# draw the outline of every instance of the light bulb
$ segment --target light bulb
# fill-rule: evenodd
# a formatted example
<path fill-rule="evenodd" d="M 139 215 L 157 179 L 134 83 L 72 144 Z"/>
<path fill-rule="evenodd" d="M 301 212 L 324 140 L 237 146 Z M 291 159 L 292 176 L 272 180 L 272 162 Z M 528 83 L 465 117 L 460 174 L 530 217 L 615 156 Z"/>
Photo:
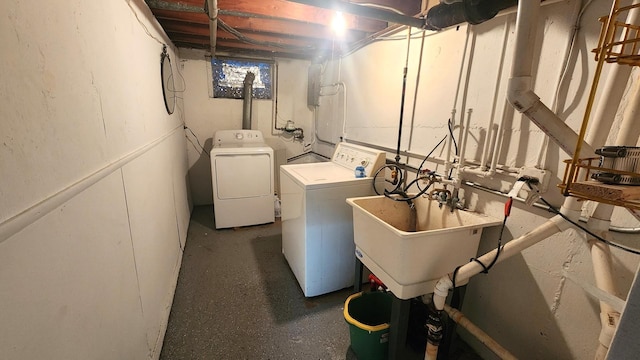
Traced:
<path fill-rule="evenodd" d="M 343 36 L 345 32 L 346 27 L 346 23 L 342 13 L 342 12 L 337 11 L 335 14 L 332 21 L 332 29 L 336 35 L 341 36 Z"/>

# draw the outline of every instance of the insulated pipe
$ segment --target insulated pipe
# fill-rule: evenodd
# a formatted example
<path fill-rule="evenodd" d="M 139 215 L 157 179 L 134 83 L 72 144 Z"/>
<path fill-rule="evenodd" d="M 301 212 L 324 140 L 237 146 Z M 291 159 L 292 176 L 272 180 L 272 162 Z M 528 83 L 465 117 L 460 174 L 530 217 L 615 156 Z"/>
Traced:
<path fill-rule="evenodd" d="M 501 359 L 512 360 L 516 360 L 517 358 L 499 344 L 496 341 L 470 321 L 462 312 L 445 304 L 444 309 L 452 320 L 464 328 Z"/>
<path fill-rule="evenodd" d="M 466 22 L 473 24 L 479 24 L 493 18 L 502 10 L 515 6 L 517 2 L 516 0 L 462 0 L 451 4 L 441 3 L 429 9 L 426 19 L 426 30 L 441 30 L 451 26 Z"/>
<path fill-rule="evenodd" d="M 252 95 L 253 83 L 255 79 L 255 75 L 251 72 L 247 72 L 243 84 L 243 97 L 244 95 L 243 104 L 242 129 L 251 129 L 252 109 Z"/>
<path fill-rule="evenodd" d="M 515 109 L 522 113 L 532 121 L 563 149 L 568 154 L 573 155 L 575 146 L 578 141 L 578 135 L 545 105 L 541 102 L 539 97 L 532 91 L 531 82 L 531 76 L 533 60 L 533 45 L 536 41 L 536 33 L 540 4 L 540 0 L 524 0 L 518 2 L 518 14 L 516 22 L 516 46 L 512 65 L 511 77 L 508 84 L 507 97 Z M 582 146 L 582 153 L 593 154 L 594 150 L 585 142 Z"/>

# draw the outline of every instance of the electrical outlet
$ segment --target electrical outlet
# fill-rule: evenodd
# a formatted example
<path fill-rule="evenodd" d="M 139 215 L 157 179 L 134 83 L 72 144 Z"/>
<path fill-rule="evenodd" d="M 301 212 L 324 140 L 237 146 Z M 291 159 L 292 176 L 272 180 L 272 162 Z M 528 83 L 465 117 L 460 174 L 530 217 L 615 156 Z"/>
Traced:
<path fill-rule="evenodd" d="M 539 183 L 538 186 L 540 193 L 544 193 L 548 190 L 548 186 L 551 176 L 551 172 L 547 170 L 540 169 L 528 167 L 522 167 L 518 173 L 518 178 L 525 176 L 538 179 Z"/>

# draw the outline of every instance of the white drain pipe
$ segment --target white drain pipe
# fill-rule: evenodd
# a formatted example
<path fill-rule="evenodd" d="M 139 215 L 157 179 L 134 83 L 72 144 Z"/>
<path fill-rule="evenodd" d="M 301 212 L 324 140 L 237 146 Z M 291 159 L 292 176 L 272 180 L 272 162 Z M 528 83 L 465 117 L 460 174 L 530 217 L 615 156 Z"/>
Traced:
<path fill-rule="evenodd" d="M 556 215 L 537 228 L 516 239 L 510 241 L 502 247 L 499 258 L 495 261 L 498 263 L 548 238 L 569 228 L 570 224 L 564 219 L 560 215 Z M 434 289 L 433 298 L 434 307 L 438 310 L 443 310 L 448 293 L 453 287 L 453 272 L 442 277 L 437 283 Z M 469 262 L 458 269 L 456 276 L 456 283 L 463 283 L 473 276 L 481 273 L 484 269 L 478 262 Z M 578 221 L 581 213 L 582 203 L 578 199 L 571 197 L 567 197 L 561 209 L 561 213 L 574 221 Z M 438 348 L 438 346 L 427 342 L 427 348 L 425 354 L 425 360 L 436 360 Z M 495 249 L 476 259 L 484 264 L 490 264 L 496 257 L 497 249 Z"/>
<path fill-rule="evenodd" d="M 543 103 L 537 95 L 532 91 L 531 78 L 534 50 L 533 45 L 536 41 L 536 37 L 540 0 L 519 0 L 516 24 L 516 46 L 513 59 L 513 64 L 507 92 L 507 98 L 517 111 L 521 112 L 540 128 L 568 154 L 573 154 L 579 136 Z M 583 143 L 581 153 L 592 155 L 594 151 L 589 144 Z"/>
<path fill-rule="evenodd" d="M 492 338 L 474 324 L 460 311 L 445 304 L 444 309 L 452 320 L 467 330 L 473 335 L 483 344 L 501 359 L 506 360 L 516 360 L 517 358 L 499 344 Z"/>
<path fill-rule="evenodd" d="M 594 236 L 588 235 L 587 239 L 590 246 L 596 286 L 600 289 L 612 295 L 617 295 L 617 290 L 614 281 L 612 261 L 609 244 L 599 242 Z M 601 360 L 605 359 L 619 321 L 620 313 L 606 302 L 600 301 L 600 307 L 601 331 L 599 337 L 599 343 L 596 351 L 595 360 Z M 622 123 L 614 145 L 625 146 L 636 145 L 637 139 L 637 129 L 636 116 L 640 102 L 638 98 L 639 81 L 633 92 L 634 96 L 624 113 Z M 607 237 L 614 206 L 609 204 L 599 203 L 587 223 L 587 227 L 593 232 L 604 238 Z M 638 17 L 640 12 L 636 11 L 634 15 Z"/>
<path fill-rule="evenodd" d="M 623 90 L 631 72 L 630 67 L 614 65 L 606 81 L 602 98 L 599 102 L 594 115 L 594 121 L 587 137 L 588 142 L 597 146 L 604 145 L 621 99 Z M 618 295 L 614 280 L 611 252 L 608 244 L 599 242 L 595 237 L 587 234 L 587 240 L 590 248 L 596 286 L 601 290 L 613 295 Z M 637 82 L 633 90 L 631 100 L 624 112 L 621 125 L 614 145 L 625 146 L 635 146 L 638 138 L 638 127 L 635 120 L 640 109 L 640 92 L 640 82 Z M 608 303 L 600 301 L 600 310 L 601 328 L 598 345 L 594 359 L 599 360 L 605 360 L 621 314 Z M 614 205 L 599 203 L 587 223 L 587 227 L 593 232 L 606 239 L 611 222 Z M 626 23 L 637 24 L 640 20 L 640 12 L 638 8 L 630 10 L 627 16 Z"/>
<path fill-rule="evenodd" d="M 520 0 L 518 4 L 518 9 L 516 23 L 516 45 L 513 58 L 511 76 L 508 86 L 507 97 L 514 108 L 525 115 L 541 129 L 567 153 L 573 155 L 579 136 L 545 105 L 541 102 L 539 97 L 531 89 L 531 76 L 533 61 L 533 45 L 536 40 L 536 33 L 540 4 L 541 0 Z M 506 259 L 557 233 L 564 231 L 571 225 L 558 214 L 537 228 L 507 243 L 502 249 L 496 263 Z M 453 287 L 453 272 L 442 277 L 435 286 L 433 297 L 434 306 L 439 312 L 443 310 L 448 293 Z M 579 221 L 582 205 L 576 198 L 567 197 L 562 207 L 561 213 L 574 221 Z M 462 283 L 485 269 L 477 262 L 469 262 L 458 269 L 456 276 L 456 282 Z M 438 346 L 428 343 L 425 355 L 425 360 L 436 360 Z M 496 257 L 498 248 L 476 259 L 485 264 L 490 264 Z M 590 145 L 583 142 L 581 152 L 587 154 L 595 153 Z"/>

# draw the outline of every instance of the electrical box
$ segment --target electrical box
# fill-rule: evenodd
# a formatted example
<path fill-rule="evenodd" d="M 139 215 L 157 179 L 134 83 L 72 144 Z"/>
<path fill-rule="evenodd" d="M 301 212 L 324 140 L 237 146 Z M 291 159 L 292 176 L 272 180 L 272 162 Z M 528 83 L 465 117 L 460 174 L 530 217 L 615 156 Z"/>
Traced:
<path fill-rule="evenodd" d="M 548 186 L 550 179 L 550 172 L 547 170 L 539 169 L 531 167 L 522 167 L 517 174 L 519 178 L 525 176 L 538 179 L 539 183 L 538 186 L 540 193 L 544 193 L 548 190 Z"/>
<path fill-rule="evenodd" d="M 321 80 L 322 64 L 310 64 L 308 71 L 308 85 L 307 102 L 308 106 L 316 107 L 320 105 L 319 99 L 320 95 Z"/>

